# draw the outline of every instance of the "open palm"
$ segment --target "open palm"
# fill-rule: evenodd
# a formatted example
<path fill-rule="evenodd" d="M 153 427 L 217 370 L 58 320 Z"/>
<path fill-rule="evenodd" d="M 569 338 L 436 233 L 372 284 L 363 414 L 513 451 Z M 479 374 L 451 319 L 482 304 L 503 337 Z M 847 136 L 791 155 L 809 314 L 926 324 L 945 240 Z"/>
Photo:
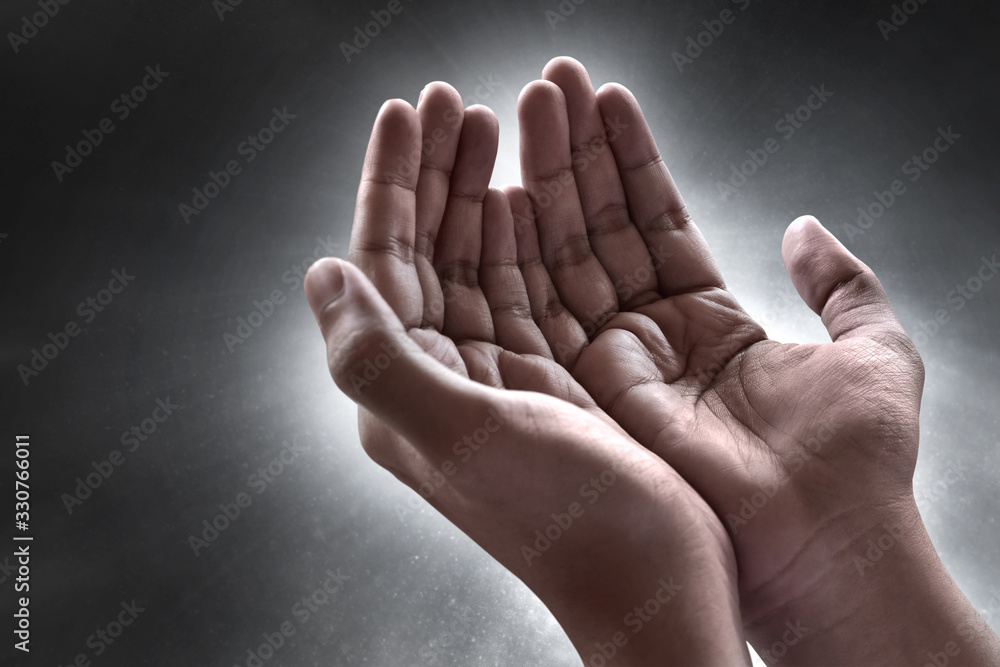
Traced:
<path fill-rule="evenodd" d="M 558 298 L 543 266 L 524 254 L 538 251 L 515 227 L 507 194 L 488 187 L 497 149 L 497 122 L 483 106 L 463 110 L 457 90 L 440 83 L 427 86 L 416 109 L 397 99 L 386 103 L 376 121 L 363 170 L 350 249 L 353 266 L 332 259 L 316 263 L 307 276 L 306 292 L 326 338 L 331 372 L 338 385 L 358 404 L 362 445 L 373 459 L 414 489 L 536 592 L 558 618 L 585 660 L 599 647 L 598 664 L 658 660 L 657 664 L 746 664 L 748 657 L 740 628 L 734 554 L 722 524 L 701 497 L 665 462 L 643 448 L 604 412 L 556 358 L 542 330 L 535 323 L 529 292 Z M 632 609 L 650 609 L 650 599 L 658 611 L 637 628 L 628 622 Z"/>
<path fill-rule="evenodd" d="M 916 458 L 917 418 L 924 374 L 919 357 L 899 324 L 875 275 L 812 218 L 801 218 L 787 230 L 782 251 L 788 272 L 804 301 L 823 318 L 833 343 L 790 346 L 770 340 L 727 291 L 706 244 L 690 218 L 633 96 L 619 85 L 606 85 L 595 94 L 585 69 L 573 59 L 559 58 L 547 65 L 542 80 L 528 85 L 519 100 L 522 176 L 527 194 L 510 192 L 524 254 L 539 252 L 559 299 L 528 289 L 539 324 L 558 360 L 618 424 L 683 475 L 705 498 L 728 527 L 737 554 L 742 608 L 749 633 L 835 568 L 829 557 L 884 521 L 887 507 L 912 501 L 911 480 Z"/>

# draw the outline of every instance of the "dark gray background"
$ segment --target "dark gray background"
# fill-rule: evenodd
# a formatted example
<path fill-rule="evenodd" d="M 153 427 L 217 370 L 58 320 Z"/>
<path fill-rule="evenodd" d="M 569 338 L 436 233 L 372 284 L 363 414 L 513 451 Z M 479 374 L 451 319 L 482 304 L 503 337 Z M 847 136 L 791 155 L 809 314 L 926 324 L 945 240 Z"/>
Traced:
<path fill-rule="evenodd" d="M 957 313 L 946 297 L 1000 248 L 998 169 L 997 10 L 995 3 L 928 1 L 886 41 L 876 23 L 891 16 L 893 3 L 717 2 L 584 3 L 553 29 L 545 14 L 560 2 L 411 3 L 348 64 L 339 47 L 386 2 L 244 1 L 221 20 L 211 2 L 72 1 L 15 54 L 6 39 L 0 47 L 5 112 L 4 199 L 0 244 L 3 297 L 3 471 L 12 470 L 14 434 L 32 435 L 32 654 L 14 664 L 64 665 L 83 652 L 97 665 L 246 665 L 247 651 L 288 620 L 297 632 L 265 665 L 575 665 L 579 660 L 555 621 L 527 589 L 429 507 L 401 519 L 395 510 L 415 495 L 365 457 L 358 443 L 354 408 L 329 381 L 321 340 L 300 288 L 282 280 L 287 270 L 311 256 L 319 236 L 344 257 L 361 164 L 374 115 L 389 96 L 415 101 L 427 81 L 447 79 L 469 100 L 492 106 L 502 123 L 495 185 L 518 180 L 515 102 L 519 91 L 554 55 L 571 54 L 588 66 L 595 84 L 618 80 L 638 95 L 663 154 L 735 293 L 778 340 L 826 340 L 821 324 L 797 299 L 779 259 L 781 233 L 796 215 L 814 213 L 878 273 L 911 335 L 943 308 L 951 320 L 917 342 L 928 368 L 916 489 L 931 533 L 949 569 L 978 608 L 1000 607 L 997 377 L 1000 280 L 989 282 Z M 304 451 L 197 558 L 187 541 L 293 438 Z M 168 398 L 181 407 L 70 515 L 61 498 L 120 445 L 120 436 Z M 773 135 L 782 147 L 736 194 L 723 201 L 715 184 Z M 60 184 L 50 165 L 107 116 L 117 128 Z M 244 169 L 189 225 L 177 208 L 232 158 Z M 84 328 L 26 387 L 16 370 L 71 320 Z M 230 352 L 222 337 L 276 288 L 287 298 L 250 338 Z M 728 7 L 737 18 L 681 73 L 670 56 Z M 843 228 L 897 177 L 907 183 L 907 192 L 860 237 Z M 133 598 L 147 610 L 99 657 L 86 640 Z M 285 105 L 296 119 L 248 165 L 236 147 Z M 940 126 L 962 136 L 915 184 L 900 172 L 905 162 L 931 145 Z M 108 110 L 113 99 L 141 82 L 147 64 L 170 74 L 124 121 Z M 298 622 L 291 608 L 336 569 L 351 578 L 307 623 Z M 773 125 L 821 84 L 835 94 L 787 141 Z M 136 278 L 89 324 L 76 310 L 123 267 Z M 7 0 L 0 11 L 0 29 L 17 30 L 36 2 Z M 3 654 L 11 655 L 12 580 L 2 580 Z M 0 477 L 5 536 L 12 532 L 12 473 Z M 447 648 L 439 645 L 456 611 L 474 620 Z M 479 77 L 501 83 L 487 98 L 475 96 Z"/>

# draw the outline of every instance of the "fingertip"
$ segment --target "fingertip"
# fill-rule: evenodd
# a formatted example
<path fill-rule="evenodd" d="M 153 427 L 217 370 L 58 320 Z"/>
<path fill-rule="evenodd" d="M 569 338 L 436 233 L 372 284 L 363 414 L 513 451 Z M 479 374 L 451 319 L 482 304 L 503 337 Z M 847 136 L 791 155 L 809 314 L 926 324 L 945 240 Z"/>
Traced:
<path fill-rule="evenodd" d="M 625 106 L 630 106 L 637 103 L 635 98 L 631 91 L 622 84 L 615 82 L 608 82 L 599 87 L 596 92 L 597 97 L 602 104 L 614 104 L 620 107 Z"/>
<path fill-rule="evenodd" d="M 814 216 L 810 214 L 804 214 L 795 219 L 791 224 L 790 227 L 800 227 L 817 225 L 823 227 L 822 223 Z"/>
<path fill-rule="evenodd" d="M 500 189 L 493 187 L 489 187 L 484 197 L 483 204 L 484 236 L 484 242 L 489 234 L 491 225 L 495 225 L 497 220 L 502 220 L 510 215 L 510 206 L 509 201 L 505 193 Z M 488 244 L 484 244 L 483 253 L 489 251 Z"/>
<path fill-rule="evenodd" d="M 528 84 L 522 91 L 518 101 L 517 111 L 519 132 L 519 146 L 522 181 L 530 186 L 540 178 L 548 178 L 558 169 L 564 169 L 571 158 L 571 138 L 566 99 L 562 90 L 554 82 L 537 80 Z"/>
<path fill-rule="evenodd" d="M 412 116 L 415 111 L 414 107 L 410 103 L 403 99 L 399 98 L 392 98 L 385 101 L 380 108 L 376 118 L 381 121 L 402 120 Z"/>
<path fill-rule="evenodd" d="M 569 56 L 557 56 L 549 61 L 542 70 L 542 77 L 546 80 L 555 81 L 567 77 L 582 77 L 589 80 L 588 72 L 581 62 L 574 58 Z"/>
<path fill-rule="evenodd" d="M 520 196 L 526 194 L 522 186 L 514 184 L 506 184 L 501 189 L 508 198 L 508 199 L 512 199 Z"/>
<path fill-rule="evenodd" d="M 565 99 L 562 90 L 554 83 L 548 80 L 538 79 L 530 82 L 522 88 L 518 98 L 517 106 L 519 118 L 529 118 L 534 114 L 541 112 L 548 106 L 555 104 L 565 104 Z"/>
<path fill-rule="evenodd" d="M 822 293 L 826 281 L 822 277 L 836 265 L 830 261 L 826 231 L 814 216 L 804 215 L 798 217 L 787 227 L 782 240 L 781 253 L 783 262 L 791 280 L 802 298 L 813 311 L 820 314 L 826 295 Z"/>
<path fill-rule="evenodd" d="M 422 107 L 429 104 L 449 108 L 456 108 L 461 109 L 463 105 L 461 96 L 457 90 L 447 82 L 441 81 L 432 81 L 427 84 L 421 92 L 418 106 Z"/>
<path fill-rule="evenodd" d="M 509 210 L 509 200 L 505 190 L 491 186 L 488 189 L 484 199 L 484 209 L 490 209 L 494 211 L 501 210 L 505 208 Z"/>
<path fill-rule="evenodd" d="M 786 231 L 786 236 L 790 234 L 797 235 L 815 228 L 826 229 L 814 215 L 806 214 L 798 217 L 790 223 Z"/>
<path fill-rule="evenodd" d="M 782 240 L 782 257 L 787 267 L 791 266 L 802 253 L 808 254 L 808 246 L 820 243 L 827 243 L 831 242 L 841 247 L 849 255 L 853 256 L 839 241 L 815 216 L 806 214 L 798 217 L 787 227 Z"/>
<path fill-rule="evenodd" d="M 787 228 L 782 241 L 782 259 L 790 278 L 804 302 L 816 313 L 822 315 L 834 340 L 846 331 L 861 327 L 852 316 L 845 319 L 844 314 L 857 308 L 859 304 L 882 303 L 886 298 L 872 270 L 855 256 L 827 229 L 813 215 L 804 215 L 795 219 Z"/>
<path fill-rule="evenodd" d="M 393 167 L 392 160 L 399 155 L 408 155 L 414 146 L 419 147 L 421 132 L 421 121 L 415 109 L 403 99 L 390 99 L 383 104 L 377 115 L 369 142 L 368 155 L 371 163 L 365 167 L 370 170 L 372 166 L 382 162 L 386 163 L 377 165 L 381 168 L 388 166 Z"/>
<path fill-rule="evenodd" d="M 499 132 L 499 122 L 495 113 L 490 107 L 482 104 L 475 104 L 468 107 L 464 110 L 467 118 L 477 119 L 481 122 L 487 125 L 492 126 L 497 133 Z"/>
<path fill-rule="evenodd" d="M 464 113 L 460 142 L 460 154 L 459 161 L 476 156 L 477 162 L 484 154 L 490 157 L 485 183 L 476 186 L 477 191 L 487 184 L 494 165 L 499 144 L 499 122 L 493 111 L 485 106 L 476 104 L 467 108 Z"/>
<path fill-rule="evenodd" d="M 506 185 L 502 189 L 507 199 L 517 228 L 519 229 L 523 227 L 527 224 L 533 224 L 534 218 L 534 211 L 529 196 L 522 186 L 515 185 Z"/>
<path fill-rule="evenodd" d="M 341 297 L 345 291 L 345 283 L 343 261 L 339 259 L 327 257 L 319 260 L 310 266 L 303 281 L 303 288 L 315 317 L 319 321 L 322 313 L 329 305 Z"/>
<path fill-rule="evenodd" d="M 633 132 L 639 128 L 648 127 L 638 101 L 632 93 L 623 85 L 614 82 L 604 84 L 597 90 L 596 94 L 599 111 L 606 124 L 613 120 L 624 119 L 624 129 L 634 126 Z M 655 145 L 650 134 L 649 141 Z M 639 133 L 644 134 L 648 129 L 644 132 Z"/>
<path fill-rule="evenodd" d="M 820 223 L 813 216 L 807 215 L 803 215 L 798 217 L 789 224 L 784 233 L 782 240 L 782 257 L 786 262 L 792 252 L 796 249 L 803 239 L 811 235 L 811 228 Z"/>

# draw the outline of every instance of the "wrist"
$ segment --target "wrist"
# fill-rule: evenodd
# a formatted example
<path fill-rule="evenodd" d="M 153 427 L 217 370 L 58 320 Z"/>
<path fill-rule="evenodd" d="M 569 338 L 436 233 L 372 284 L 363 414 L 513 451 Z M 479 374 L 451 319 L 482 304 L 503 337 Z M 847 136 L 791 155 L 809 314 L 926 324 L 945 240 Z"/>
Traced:
<path fill-rule="evenodd" d="M 590 552 L 600 554 L 601 570 L 599 576 L 573 574 L 563 569 L 564 580 L 547 596 L 541 596 L 559 620 L 577 650 L 585 667 L 609 667 L 613 665 L 750 665 L 740 612 L 735 559 L 729 539 L 720 523 L 711 529 L 694 529 L 715 516 L 698 500 L 688 513 L 680 512 L 682 519 L 667 527 L 655 514 L 632 515 L 620 542 L 608 541 L 591 545 Z M 683 503 L 675 499 L 674 510 Z M 685 525 L 686 534 L 677 533 Z M 614 534 L 610 529 L 599 534 Z"/>
<path fill-rule="evenodd" d="M 673 576 L 647 577 L 644 585 L 619 596 L 600 613 L 585 620 L 577 618 L 574 629 L 564 626 L 586 667 L 600 667 L 622 665 L 750 665 L 734 586 L 718 585 L 729 579 L 717 577 L 707 580 L 698 573 L 689 573 L 685 579 Z"/>
<path fill-rule="evenodd" d="M 933 546 L 911 496 L 903 501 L 874 510 L 866 506 L 841 515 L 808 541 L 808 545 L 774 581 L 744 595 L 744 608 L 748 603 L 759 612 L 744 619 L 747 637 L 768 664 L 935 664 L 987 664 L 1000 657 L 995 637 L 950 577 Z M 783 586 L 781 580 L 801 582 L 795 589 Z M 782 597 L 771 591 L 783 590 Z"/>

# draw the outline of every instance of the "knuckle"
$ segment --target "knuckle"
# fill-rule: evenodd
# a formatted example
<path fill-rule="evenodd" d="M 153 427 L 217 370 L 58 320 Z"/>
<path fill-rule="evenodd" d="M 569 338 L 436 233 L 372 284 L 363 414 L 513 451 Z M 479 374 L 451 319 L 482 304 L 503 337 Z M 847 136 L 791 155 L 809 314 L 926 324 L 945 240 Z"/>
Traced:
<path fill-rule="evenodd" d="M 358 330 L 348 331 L 335 341 L 328 341 L 328 364 L 331 375 L 340 389 L 350 397 L 356 398 L 376 381 L 392 360 L 390 352 L 395 344 L 387 332 L 379 329 Z"/>

